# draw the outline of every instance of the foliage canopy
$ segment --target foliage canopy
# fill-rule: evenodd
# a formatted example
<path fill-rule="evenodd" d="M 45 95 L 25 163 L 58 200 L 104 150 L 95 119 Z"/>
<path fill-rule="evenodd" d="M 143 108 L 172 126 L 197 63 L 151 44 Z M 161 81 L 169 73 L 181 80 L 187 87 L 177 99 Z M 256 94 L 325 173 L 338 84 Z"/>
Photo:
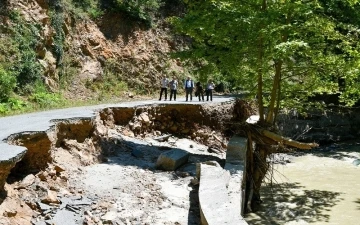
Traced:
<path fill-rule="evenodd" d="M 341 101 L 348 105 L 352 105 L 357 102 L 360 97 L 359 86 L 359 65 L 360 6 L 357 0 L 278 0 L 274 1 L 262 0 L 246 0 L 242 1 L 230 0 L 207 0 L 203 1 L 187 0 L 189 11 L 183 18 L 173 18 L 172 21 L 178 32 L 190 36 L 193 41 L 192 48 L 178 54 L 181 58 L 191 60 L 199 65 L 198 73 L 215 74 L 225 81 L 232 83 L 234 87 L 239 87 L 253 96 L 257 95 L 260 109 L 261 116 L 263 111 L 261 107 L 268 106 L 269 110 L 265 121 L 273 124 L 278 109 L 285 106 L 290 107 L 297 107 L 303 104 L 309 97 L 318 93 L 339 94 Z M 338 79 L 345 79 L 346 85 L 340 92 Z"/>

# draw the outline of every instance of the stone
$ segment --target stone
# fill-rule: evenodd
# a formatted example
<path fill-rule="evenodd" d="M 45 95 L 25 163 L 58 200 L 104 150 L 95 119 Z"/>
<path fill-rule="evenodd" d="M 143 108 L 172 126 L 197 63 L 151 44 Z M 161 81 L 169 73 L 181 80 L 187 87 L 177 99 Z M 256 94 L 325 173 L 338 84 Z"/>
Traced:
<path fill-rule="evenodd" d="M 38 178 L 42 181 L 46 181 L 48 176 L 48 173 L 46 171 L 42 171 L 37 174 Z"/>
<path fill-rule="evenodd" d="M 81 219 L 76 214 L 70 211 L 64 209 L 57 211 L 57 212 L 53 218 L 50 224 L 56 224 L 61 225 L 59 224 L 73 225 L 78 225 L 77 220 Z"/>
<path fill-rule="evenodd" d="M 161 142 L 167 141 L 169 138 L 170 136 L 171 138 L 171 134 L 167 134 L 169 135 L 165 135 L 153 138 L 155 140 Z"/>
<path fill-rule="evenodd" d="M 57 173 L 61 173 L 62 172 L 66 170 L 61 167 L 57 165 L 55 165 L 54 169 L 55 169 Z"/>
<path fill-rule="evenodd" d="M 182 165 L 188 162 L 188 159 L 190 154 L 187 152 L 183 150 L 178 149 L 174 149 L 169 151 L 168 151 L 161 154 L 158 158 L 156 163 L 156 167 L 167 171 L 173 171 Z"/>
<path fill-rule="evenodd" d="M 105 223 L 110 223 L 117 218 L 117 214 L 118 215 L 116 211 L 111 211 L 107 212 L 103 217 L 102 215 L 101 220 Z"/>
<path fill-rule="evenodd" d="M 147 125 L 151 124 L 150 123 L 150 120 L 147 112 L 144 112 L 140 114 L 139 117 L 140 120 Z"/>
<path fill-rule="evenodd" d="M 356 166 L 359 166 L 360 164 L 360 159 L 357 159 L 353 161 L 352 164 Z"/>
<path fill-rule="evenodd" d="M 54 191 L 48 190 L 47 194 L 48 195 L 44 197 L 41 201 L 43 203 L 48 204 L 53 203 L 58 204 L 60 202 L 58 198 L 57 197 L 57 193 Z"/>
<path fill-rule="evenodd" d="M 23 180 L 22 180 L 17 188 L 19 188 L 17 189 L 25 188 L 31 185 L 35 182 L 35 178 L 37 178 L 32 174 L 27 175 Z"/>

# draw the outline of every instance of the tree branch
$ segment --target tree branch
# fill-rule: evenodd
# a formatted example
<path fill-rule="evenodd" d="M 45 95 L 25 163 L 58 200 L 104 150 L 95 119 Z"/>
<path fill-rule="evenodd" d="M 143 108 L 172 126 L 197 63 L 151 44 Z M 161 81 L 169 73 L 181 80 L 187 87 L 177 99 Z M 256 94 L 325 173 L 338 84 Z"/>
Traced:
<path fill-rule="evenodd" d="M 267 130 L 262 130 L 261 133 L 265 136 L 281 144 L 289 146 L 294 147 L 301 149 L 307 149 L 307 150 L 320 146 L 316 143 L 304 143 L 292 140 L 292 139 L 284 137 L 274 133 Z"/>

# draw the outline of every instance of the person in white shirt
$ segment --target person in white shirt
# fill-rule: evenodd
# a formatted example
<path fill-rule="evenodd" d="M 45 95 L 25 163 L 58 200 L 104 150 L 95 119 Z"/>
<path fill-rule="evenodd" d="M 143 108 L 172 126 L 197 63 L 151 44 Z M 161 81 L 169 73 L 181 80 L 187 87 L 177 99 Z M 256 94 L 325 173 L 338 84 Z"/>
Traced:
<path fill-rule="evenodd" d="M 172 78 L 174 79 L 169 82 L 170 90 L 170 102 L 172 99 L 172 97 L 174 97 L 174 101 L 176 101 L 176 97 L 177 91 L 178 82 L 175 77 Z"/>
<path fill-rule="evenodd" d="M 212 101 L 212 94 L 214 93 L 212 93 L 215 87 L 214 82 L 213 84 L 212 80 L 209 80 L 208 85 L 207 83 L 206 93 L 207 101 L 209 101 L 209 97 L 210 97 L 210 101 Z"/>
<path fill-rule="evenodd" d="M 161 101 L 162 95 L 164 91 L 165 93 L 165 102 L 167 99 L 167 89 L 169 85 L 169 81 L 167 77 L 165 76 L 164 76 L 160 83 L 161 87 L 160 96 L 159 101 Z"/>
<path fill-rule="evenodd" d="M 190 77 L 187 77 L 186 81 L 185 79 L 184 87 L 186 94 L 186 101 L 188 101 L 188 97 L 190 94 L 190 101 L 192 101 L 192 94 L 194 86 L 194 83 Z"/>

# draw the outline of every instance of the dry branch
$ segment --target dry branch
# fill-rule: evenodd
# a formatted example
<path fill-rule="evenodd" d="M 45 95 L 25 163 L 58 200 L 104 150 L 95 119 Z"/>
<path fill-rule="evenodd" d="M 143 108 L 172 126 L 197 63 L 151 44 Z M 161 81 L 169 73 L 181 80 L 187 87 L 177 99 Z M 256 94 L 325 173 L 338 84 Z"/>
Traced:
<path fill-rule="evenodd" d="M 298 148 L 301 149 L 310 149 L 320 146 L 316 143 L 304 143 L 292 140 L 292 139 L 284 137 L 274 133 L 267 130 L 262 130 L 261 133 L 265 136 L 279 143 L 280 144 Z"/>

